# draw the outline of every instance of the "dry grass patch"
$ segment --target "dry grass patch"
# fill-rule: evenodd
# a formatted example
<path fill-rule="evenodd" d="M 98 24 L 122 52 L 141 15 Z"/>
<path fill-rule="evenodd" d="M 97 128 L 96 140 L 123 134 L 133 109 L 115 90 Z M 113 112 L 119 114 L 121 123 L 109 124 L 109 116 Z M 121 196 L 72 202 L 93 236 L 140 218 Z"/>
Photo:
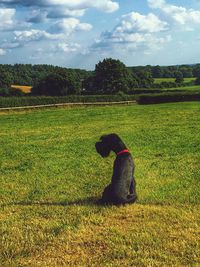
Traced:
<path fill-rule="evenodd" d="M 15 89 L 19 89 L 23 92 L 26 93 L 30 93 L 32 88 L 32 86 L 28 86 L 18 85 L 11 85 L 11 88 Z"/>
<path fill-rule="evenodd" d="M 116 207 L 111 206 L 107 207 L 99 207 L 92 204 L 65 206 L 47 206 L 34 205 L 5 207 L 2 213 L 1 219 L 3 223 L 2 242 L 1 252 L 3 256 L 4 260 L 1 264 L 16 264 L 16 266 L 110 266 L 198 266 L 200 263 L 200 227 L 199 223 L 200 217 L 200 210 L 198 205 L 194 207 L 187 206 L 143 205 L 139 204 Z"/>

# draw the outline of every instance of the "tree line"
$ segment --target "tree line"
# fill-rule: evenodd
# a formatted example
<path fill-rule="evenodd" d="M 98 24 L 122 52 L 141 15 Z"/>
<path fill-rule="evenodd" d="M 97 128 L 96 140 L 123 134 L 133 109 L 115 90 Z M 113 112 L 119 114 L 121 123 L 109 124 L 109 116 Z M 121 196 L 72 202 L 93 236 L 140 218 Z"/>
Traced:
<path fill-rule="evenodd" d="M 36 65 L 26 64 L 4 65 L 0 64 L 0 95 L 6 94 L 6 89 L 8 94 L 20 94 L 20 92 L 9 89 L 12 84 L 23 85 L 28 85 L 33 86 L 31 95 L 50 95 L 54 96 L 58 95 L 81 94 L 113 94 L 119 92 L 129 93 L 132 90 L 136 88 L 152 88 L 162 86 L 162 85 L 154 84 L 154 78 L 175 78 L 175 82 L 170 84 L 165 83 L 164 87 L 176 86 L 181 85 L 184 78 L 195 77 L 200 77 L 200 64 L 190 65 L 168 66 L 148 66 L 126 67 L 122 61 L 109 58 L 107 58 L 96 64 L 94 71 L 89 71 L 78 69 L 65 68 L 51 65 Z"/>

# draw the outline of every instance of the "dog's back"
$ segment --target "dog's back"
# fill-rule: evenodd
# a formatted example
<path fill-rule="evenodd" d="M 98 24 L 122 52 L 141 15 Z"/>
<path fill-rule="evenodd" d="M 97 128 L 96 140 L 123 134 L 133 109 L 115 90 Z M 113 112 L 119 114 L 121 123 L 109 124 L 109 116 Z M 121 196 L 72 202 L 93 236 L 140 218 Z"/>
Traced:
<path fill-rule="evenodd" d="M 112 179 L 111 184 L 113 191 L 113 195 L 115 196 L 116 200 L 119 199 L 119 201 L 126 201 L 128 196 L 129 194 L 130 196 L 130 188 L 132 183 L 136 184 L 135 183 L 133 173 L 134 175 L 134 163 L 132 157 L 130 153 L 125 153 L 117 156 L 114 162 L 114 167 Z M 135 193 L 134 191 L 133 194 Z"/>

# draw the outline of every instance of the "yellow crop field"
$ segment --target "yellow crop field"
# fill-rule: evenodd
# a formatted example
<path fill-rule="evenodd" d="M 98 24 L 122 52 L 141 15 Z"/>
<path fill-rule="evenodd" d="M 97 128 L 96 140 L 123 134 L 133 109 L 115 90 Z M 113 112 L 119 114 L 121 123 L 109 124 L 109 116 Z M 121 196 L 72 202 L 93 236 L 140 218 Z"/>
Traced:
<path fill-rule="evenodd" d="M 11 88 L 15 89 L 19 89 L 23 92 L 26 93 L 30 93 L 32 88 L 32 86 L 28 86 L 18 85 L 11 85 Z"/>

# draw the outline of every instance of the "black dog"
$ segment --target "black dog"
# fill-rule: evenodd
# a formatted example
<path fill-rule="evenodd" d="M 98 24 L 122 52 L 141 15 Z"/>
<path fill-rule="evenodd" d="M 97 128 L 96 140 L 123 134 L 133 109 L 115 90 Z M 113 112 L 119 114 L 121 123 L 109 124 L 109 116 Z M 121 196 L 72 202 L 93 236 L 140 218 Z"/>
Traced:
<path fill-rule="evenodd" d="M 117 134 L 109 134 L 101 137 L 100 140 L 102 141 L 95 143 L 96 151 L 103 157 L 107 157 L 111 151 L 115 152 L 117 156 L 114 162 L 114 168 L 111 183 L 105 188 L 100 202 L 103 204 L 118 204 L 133 203 L 137 199 L 136 192 L 136 183 L 134 177 L 134 163 L 131 155 L 125 145 Z"/>

